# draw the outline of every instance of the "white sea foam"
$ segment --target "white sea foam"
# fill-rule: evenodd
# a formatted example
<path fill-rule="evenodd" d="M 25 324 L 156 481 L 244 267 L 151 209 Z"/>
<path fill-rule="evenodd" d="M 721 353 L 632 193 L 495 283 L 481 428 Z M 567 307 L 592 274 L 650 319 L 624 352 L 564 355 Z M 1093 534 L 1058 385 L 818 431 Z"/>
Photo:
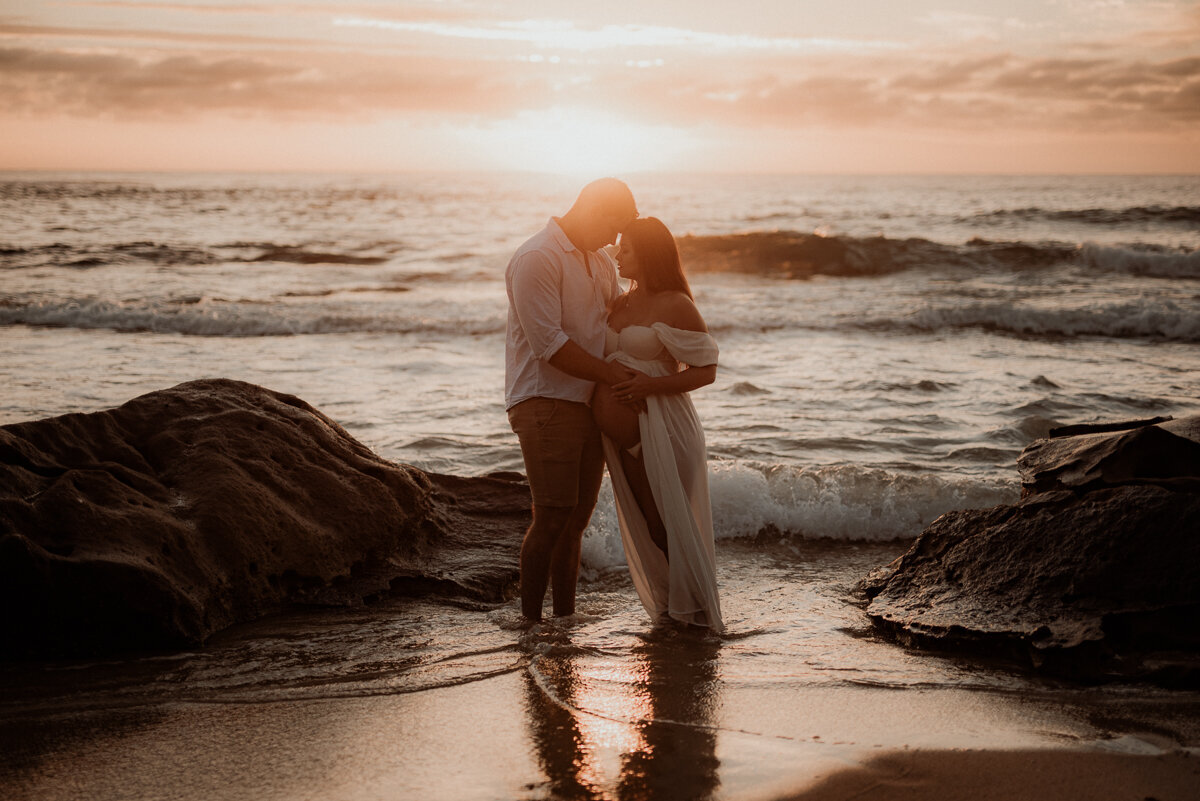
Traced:
<path fill-rule="evenodd" d="M 913 537 L 941 514 L 957 509 L 984 508 L 1017 501 L 1019 491 L 1016 482 L 1001 484 L 971 479 L 957 479 L 931 474 L 903 474 L 851 464 L 815 467 L 769 466 L 745 462 L 710 462 L 709 478 L 715 537 L 719 539 L 752 537 L 766 532 L 783 537 L 824 538 L 854 541 L 881 541 Z M 625 564 L 611 491 L 606 477 L 599 502 L 583 543 L 583 564 L 593 569 L 604 569 Z"/>
<path fill-rule="evenodd" d="M 986 330 L 1038 336 L 1069 336 L 1142 337 L 1190 342 L 1200 341 L 1200 318 L 1194 308 L 1187 308 L 1168 299 L 1155 297 L 1101 305 L 1042 307 L 1009 302 L 991 302 L 941 306 L 918 310 L 910 319 L 912 326 L 920 330 L 933 331 L 950 328 L 980 328 Z"/>
<path fill-rule="evenodd" d="M 337 307 L 314 304 L 309 306 L 257 303 L 205 302 L 182 306 L 158 302 L 118 302 L 91 298 L 0 304 L 0 326 L 17 324 L 54 327 L 177 334 L 211 337 L 257 337 L 377 332 L 398 334 L 431 333 L 476 335 L 497 334 L 503 331 L 504 317 L 493 309 L 476 310 L 447 304 L 431 313 L 424 307 L 369 305 Z"/>
<path fill-rule="evenodd" d="M 1163 278 L 1200 278 L 1200 249 L 1184 250 L 1155 247 L 1132 248 L 1126 247 L 1107 247 L 1088 243 L 1080 248 L 1078 258 L 1083 264 L 1097 269 Z"/>
<path fill-rule="evenodd" d="M 884 540 L 915 536 L 931 521 L 948 510 L 991 506 L 1016 500 L 1016 485 L 998 485 L 971 479 L 955 479 L 932 474 L 903 474 L 856 465 L 801 467 L 783 465 L 763 466 L 750 463 L 718 462 L 710 465 L 710 487 L 716 537 L 742 537 L 773 529 L 794 536 L 856 540 Z"/>

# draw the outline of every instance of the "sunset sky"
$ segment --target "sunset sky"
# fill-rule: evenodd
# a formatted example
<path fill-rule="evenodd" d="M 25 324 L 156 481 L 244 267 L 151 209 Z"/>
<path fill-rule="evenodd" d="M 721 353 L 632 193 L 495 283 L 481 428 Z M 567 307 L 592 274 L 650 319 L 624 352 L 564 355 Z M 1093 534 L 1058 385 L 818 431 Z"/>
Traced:
<path fill-rule="evenodd" d="M 859 173 L 922 172 L 1200 172 L 1200 3 L 1165 0 L 738 0 L 609 0 L 605 2 L 428 0 L 162 0 L 0 1 L 0 169 L 307 170 L 511 169 L 618 173 L 639 170 Z"/>

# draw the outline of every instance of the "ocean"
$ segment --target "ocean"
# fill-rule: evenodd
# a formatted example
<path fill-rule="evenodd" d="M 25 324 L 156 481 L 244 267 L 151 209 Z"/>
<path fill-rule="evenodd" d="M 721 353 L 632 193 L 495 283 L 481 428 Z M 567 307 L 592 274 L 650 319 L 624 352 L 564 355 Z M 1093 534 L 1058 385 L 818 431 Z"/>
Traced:
<path fill-rule="evenodd" d="M 1020 495 L 1015 461 L 1022 448 L 1058 424 L 1200 414 L 1200 179 L 1194 176 L 776 176 L 627 175 L 642 214 L 660 217 L 679 236 L 698 305 L 722 350 L 717 382 L 692 394 L 706 432 L 727 637 L 719 640 L 660 631 L 645 618 L 629 586 L 608 485 L 585 538 L 579 615 L 533 631 L 521 630 L 514 601 L 487 604 L 408 598 L 374 608 L 300 613 L 236 629 L 195 653 L 29 671 L 5 668 L 23 698 L 4 707 L 49 737 L 55 715 L 159 710 L 136 725 L 154 730 L 174 704 L 267 704 L 339 698 L 407 697 L 520 675 L 525 695 L 551 705 L 525 731 L 530 767 L 479 779 L 462 797 L 616 797 L 629 760 L 659 720 L 723 765 L 687 797 L 741 797 L 762 785 L 733 769 L 721 743 L 762 735 L 779 747 L 816 743 L 764 701 L 756 724 L 721 700 L 756 687 L 770 693 L 825 687 L 979 692 L 1003 708 L 1046 718 L 1033 738 L 1114 741 L 1135 751 L 1192 744 L 1195 729 L 1163 712 L 1182 698 L 1167 691 L 1075 688 L 1016 668 L 910 651 L 875 638 L 851 594 L 858 577 L 899 555 L 923 527 L 945 511 L 1014 502 Z M 465 477 L 523 469 L 503 408 L 504 269 L 514 248 L 572 202 L 581 180 L 538 175 L 5 174 L 0 188 L 0 424 L 110 408 L 137 395 L 203 376 L 244 380 L 302 397 L 386 459 Z M 928 733 L 928 743 L 995 746 L 1006 729 L 971 720 Z M 1154 718 L 1160 741 L 1095 721 L 1117 704 L 1133 722 Z M 796 245 L 788 233 L 823 236 L 828 259 Z M 691 704 L 655 689 L 679 682 L 702 688 Z M 557 756 L 555 737 L 565 737 L 593 761 Z M 410 797 L 434 797 L 442 779 L 425 777 Z M 575 722 L 552 737 L 541 728 L 561 713 Z"/>

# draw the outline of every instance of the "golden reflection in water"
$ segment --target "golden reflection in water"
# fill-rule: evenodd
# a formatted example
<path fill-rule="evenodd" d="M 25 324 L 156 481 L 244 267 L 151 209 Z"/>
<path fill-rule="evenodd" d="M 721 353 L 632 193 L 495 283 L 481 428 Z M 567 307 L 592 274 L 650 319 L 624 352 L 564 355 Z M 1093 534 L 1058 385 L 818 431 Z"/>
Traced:
<path fill-rule="evenodd" d="M 719 762 L 715 754 L 717 734 L 715 725 L 720 703 L 717 658 L 720 643 L 696 634 L 668 630 L 651 634 L 626 657 L 596 657 L 570 647 L 556 648 L 536 658 L 527 677 L 527 707 L 530 735 L 547 782 L 528 787 L 561 799 L 618 799 L 628 801 L 647 799 L 710 799 L 719 785 Z"/>

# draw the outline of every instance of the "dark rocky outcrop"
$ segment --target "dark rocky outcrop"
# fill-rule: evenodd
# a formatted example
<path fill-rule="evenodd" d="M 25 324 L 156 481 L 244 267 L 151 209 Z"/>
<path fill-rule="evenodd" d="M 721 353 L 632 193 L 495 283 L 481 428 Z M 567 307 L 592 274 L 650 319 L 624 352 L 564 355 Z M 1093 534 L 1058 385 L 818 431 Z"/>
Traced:
<path fill-rule="evenodd" d="M 0 655 L 13 656 L 96 653 L 192 646 L 219 629 L 298 603 L 356 603 L 387 593 L 450 593 L 494 601 L 517 576 L 517 551 L 529 513 L 528 487 L 516 473 L 469 479 L 436 475 L 382 460 L 327 417 L 299 399 L 246 383 L 216 379 L 195 381 L 139 397 L 113 410 L 0 426 Z"/>
<path fill-rule="evenodd" d="M 867 612 L 877 627 L 907 644 L 1001 654 L 1077 678 L 1096 679 L 1117 675 L 1193 684 L 1200 680 L 1200 417 L 1035 441 L 1018 460 L 1025 493 L 1017 505 L 950 512 L 931 523 L 904 556 L 867 577 L 859 587 L 869 600 Z"/>

